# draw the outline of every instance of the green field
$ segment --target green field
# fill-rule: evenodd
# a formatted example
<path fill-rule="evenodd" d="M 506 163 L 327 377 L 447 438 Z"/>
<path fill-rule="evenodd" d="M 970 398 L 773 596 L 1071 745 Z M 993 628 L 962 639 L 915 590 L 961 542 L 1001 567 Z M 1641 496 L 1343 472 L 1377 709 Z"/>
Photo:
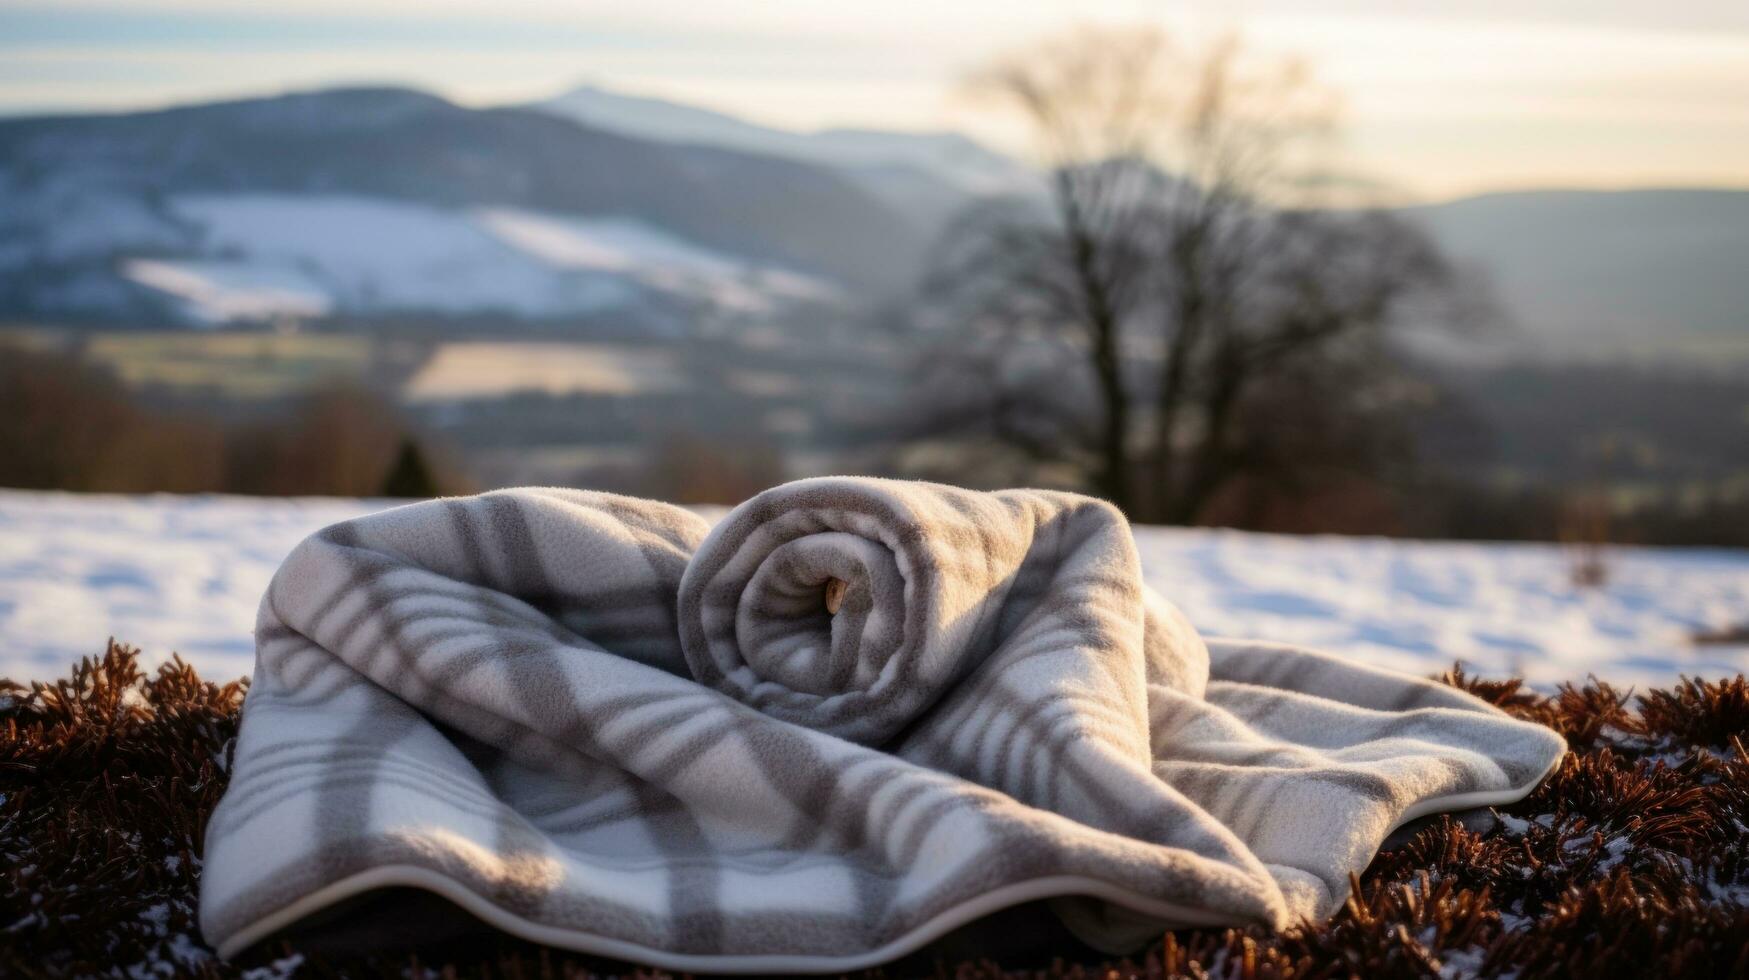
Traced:
<path fill-rule="evenodd" d="M 272 398 L 286 395 L 327 381 L 361 379 L 368 373 L 373 360 L 372 340 L 356 336 L 322 335 L 147 333 L 120 333 L 91 336 L 84 345 L 87 358 L 112 370 L 130 386 L 193 390 L 235 398 Z"/>
<path fill-rule="evenodd" d="M 176 394 L 247 400 L 279 398 L 329 382 L 398 380 L 424 359 L 428 346 L 419 342 L 378 340 L 367 336 L 328 334 L 286 334 L 255 332 L 120 331 L 89 333 L 49 328 L 0 327 L 0 346 L 67 351 L 110 371 L 130 387 Z"/>

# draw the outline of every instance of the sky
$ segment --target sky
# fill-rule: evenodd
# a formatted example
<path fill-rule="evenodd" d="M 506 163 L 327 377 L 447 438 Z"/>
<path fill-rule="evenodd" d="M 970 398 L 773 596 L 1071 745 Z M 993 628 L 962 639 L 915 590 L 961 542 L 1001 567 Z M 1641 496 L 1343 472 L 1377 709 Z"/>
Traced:
<path fill-rule="evenodd" d="M 791 129 L 849 126 L 914 130 L 958 129 L 1019 155 L 1027 149 L 1016 125 L 963 96 L 965 74 L 995 56 L 1086 24 L 1155 24 L 1192 39 L 1237 30 L 1259 51 L 1302 56 L 1344 99 L 1343 153 L 1352 166 L 1409 198 L 1436 199 L 1483 191 L 1540 187 L 1749 186 L 1749 0 L 1246 0 L 1219 4 L 1124 0 L 621 0 L 287 0 L 246 4 L 230 0 L 61 0 L 33 4 L 0 0 L 0 113 L 120 109 L 355 83 L 405 83 L 478 105 L 532 100 L 582 82 L 697 104 Z"/>

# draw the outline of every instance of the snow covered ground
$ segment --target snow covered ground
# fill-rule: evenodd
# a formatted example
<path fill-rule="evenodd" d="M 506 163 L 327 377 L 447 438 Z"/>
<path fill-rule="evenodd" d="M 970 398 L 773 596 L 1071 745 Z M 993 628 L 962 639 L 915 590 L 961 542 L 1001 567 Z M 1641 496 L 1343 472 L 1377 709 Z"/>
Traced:
<path fill-rule="evenodd" d="M 1680 673 L 1710 677 L 1749 670 L 1749 647 L 1693 646 L 1693 632 L 1749 623 L 1749 552 L 1619 549 L 1610 555 L 1610 581 L 1601 590 L 1570 587 L 1567 555 L 1559 546 L 1455 543 L 1261 535 L 1222 531 L 1140 528 L 1137 534 L 1148 579 L 1207 632 L 1300 642 L 1404 670 L 1429 674 L 1460 660 L 1488 674 L 1524 673 L 1542 685 L 1594 674 L 1623 683 L 1669 683 Z M 382 501 L 257 499 L 232 497 L 116 497 L 0 491 L 0 677 L 46 680 L 79 656 L 98 652 L 109 635 L 139 645 L 155 660 L 177 651 L 211 677 L 246 674 L 252 659 L 250 632 L 257 600 L 277 563 L 300 538 L 323 525 L 386 506 Z"/>

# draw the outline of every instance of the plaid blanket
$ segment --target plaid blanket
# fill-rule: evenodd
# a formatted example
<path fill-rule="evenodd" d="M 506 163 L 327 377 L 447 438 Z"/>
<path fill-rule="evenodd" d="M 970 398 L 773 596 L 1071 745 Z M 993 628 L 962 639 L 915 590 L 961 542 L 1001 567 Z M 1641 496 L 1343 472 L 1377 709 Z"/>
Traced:
<path fill-rule="evenodd" d="M 974 492 L 922 483 L 829 477 L 777 486 L 735 509 L 714 527 L 688 509 L 572 489 L 524 489 L 414 504 L 325 528 L 295 548 L 273 580 L 259 610 L 257 664 L 235 753 L 233 782 L 207 827 L 200 913 L 205 936 L 227 956 L 288 930 L 367 929 L 394 918 L 392 895 L 432 891 L 491 925 L 534 940 L 680 970 L 760 972 L 854 969 L 900 956 L 957 926 L 1005 907 L 1046 898 L 1064 924 L 1095 947 L 1120 952 L 1174 926 L 1288 922 L 1330 915 L 1391 830 L 1430 812 L 1510 802 L 1527 794 L 1561 757 L 1562 739 L 1448 687 L 1296 648 L 1202 639 L 1170 604 L 1143 583 L 1131 531 L 1118 511 L 1091 498 L 1041 491 Z"/>

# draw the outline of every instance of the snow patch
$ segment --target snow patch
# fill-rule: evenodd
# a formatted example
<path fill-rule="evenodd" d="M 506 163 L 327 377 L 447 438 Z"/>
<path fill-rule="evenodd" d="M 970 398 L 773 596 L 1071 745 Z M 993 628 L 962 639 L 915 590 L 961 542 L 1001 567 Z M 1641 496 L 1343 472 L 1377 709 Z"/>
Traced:
<path fill-rule="evenodd" d="M 203 323 L 324 315 L 343 311 L 364 314 L 422 310 L 454 315 L 494 313 L 536 318 L 623 309 L 659 296 L 732 312 L 768 312 L 781 304 L 834 298 L 838 292 L 820 280 L 719 253 L 647 224 L 629 219 L 550 214 L 504 207 L 460 209 L 349 195 L 247 193 L 179 195 L 168 200 L 160 214 L 141 212 L 138 230 L 120 238 L 122 279 L 165 294 L 178 302 L 191 319 Z M 84 220 L 58 235 L 59 249 L 74 252 L 90 249 Z M 0 248 L 0 268 L 9 260 Z"/>
<path fill-rule="evenodd" d="M 256 266 L 234 261 L 183 261 L 136 259 L 125 262 L 122 268 L 124 278 L 179 299 L 190 318 L 210 325 L 238 319 L 267 319 L 278 315 L 317 316 L 330 312 L 331 302 L 319 286 L 295 269 Z"/>
<path fill-rule="evenodd" d="M 708 299 L 727 309 L 756 313 L 774 308 L 773 300 L 827 300 L 836 293 L 819 280 L 780 270 L 762 268 L 692 244 L 642 222 L 618 218 L 590 219 L 568 218 L 506 208 L 486 208 L 472 212 L 482 226 L 513 247 L 556 268 L 589 270 L 626 275 L 659 290 Z"/>
<path fill-rule="evenodd" d="M 368 313 L 421 309 L 453 314 L 492 311 L 532 316 L 595 311 L 634 302 L 635 290 L 611 277 L 583 274 L 559 275 L 480 228 L 468 213 L 409 203 L 339 195 L 186 195 L 172 200 L 173 213 L 202 229 L 205 252 L 239 256 L 234 262 L 264 275 L 300 276 L 322 291 L 329 308 Z"/>
<path fill-rule="evenodd" d="M 1478 947 L 1468 947 L 1460 949 L 1440 951 L 1438 958 L 1440 977 L 1445 978 L 1460 978 L 1477 977 L 1482 975 L 1482 967 L 1486 957 L 1484 949 Z"/>
<path fill-rule="evenodd" d="M 304 962 L 304 954 L 292 954 L 294 955 L 271 961 L 268 965 L 243 971 L 241 975 L 244 980 L 288 980 L 293 977 Z"/>

